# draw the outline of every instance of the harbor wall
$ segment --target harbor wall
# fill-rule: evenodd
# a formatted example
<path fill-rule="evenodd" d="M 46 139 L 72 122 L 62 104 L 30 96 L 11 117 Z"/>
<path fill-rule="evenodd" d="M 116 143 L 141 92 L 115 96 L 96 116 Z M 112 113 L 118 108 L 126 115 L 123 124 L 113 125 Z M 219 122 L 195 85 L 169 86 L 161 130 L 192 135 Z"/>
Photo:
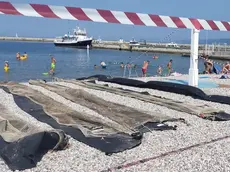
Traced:
<path fill-rule="evenodd" d="M 54 38 L 38 38 L 28 37 L 30 38 L 26 37 L 0 37 L 0 41 L 19 41 L 19 42 L 23 41 L 28 42 L 26 41 L 31 42 L 53 42 L 54 40 Z"/>
<path fill-rule="evenodd" d="M 128 42 L 124 42 L 120 43 L 119 41 L 100 41 L 94 40 L 92 44 L 93 49 L 94 48 L 101 49 L 111 49 L 116 50 L 131 51 L 150 52 L 157 53 L 178 54 L 188 57 L 190 56 L 190 44 L 178 44 L 179 48 L 177 47 L 167 47 L 167 43 L 150 43 L 142 44 L 138 46 L 130 46 Z M 212 50 L 215 51 L 208 55 L 210 59 L 229 60 L 230 60 L 230 46 L 226 45 L 224 46 L 219 45 Z M 0 41 L 18 41 L 39 42 L 48 42 L 52 43 L 54 40 L 54 38 L 40 38 L 12 37 L 0 37 Z M 205 48 L 206 48 L 204 44 L 200 44 L 199 47 L 199 55 L 203 54 L 205 52 Z"/>

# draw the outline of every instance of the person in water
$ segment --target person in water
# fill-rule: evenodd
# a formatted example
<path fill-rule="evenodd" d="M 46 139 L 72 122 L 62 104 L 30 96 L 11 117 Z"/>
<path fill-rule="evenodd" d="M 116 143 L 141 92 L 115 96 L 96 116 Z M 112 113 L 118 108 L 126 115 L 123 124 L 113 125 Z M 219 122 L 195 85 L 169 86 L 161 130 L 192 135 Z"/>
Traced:
<path fill-rule="evenodd" d="M 54 56 L 50 55 L 51 59 L 51 66 L 50 73 L 53 74 L 55 70 L 56 64 L 56 58 L 55 60 Z"/>
<path fill-rule="evenodd" d="M 149 61 L 144 61 L 142 68 L 143 77 L 146 77 L 147 70 L 149 63 Z"/>
<path fill-rule="evenodd" d="M 120 64 L 120 68 L 124 68 L 124 63 L 122 61 Z"/>
<path fill-rule="evenodd" d="M 24 52 L 23 56 L 26 57 L 28 56 L 26 52 Z"/>
<path fill-rule="evenodd" d="M 95 69 L 99 68 L 98 67 L 95 63 L 94 68 Z"/>
<path fill-rule="evenodd" d="M 163 70 L 161 66 L 158 66 L 157 74 L 160 76 L 162 76 L 162 74 Z"/>
<path fill-rule="evenodd" d="M 16 59 L 19 60 L 20 60 L 20 53 L 18 51 L 16 54 Z"/>
<path fill-rule="evenodd" d="M 158 59 L 158 56 L 154 55 L 153 58 L 154 59 Z"/>
<path fill-rule="evenodd" d="M 104 61 L 100 61 L 102 62 L 100 63 L 102 68 L 105 69 L 106 67 L 106 63 Z"/>
<path fill-rule="evenodd" d="M 131 67 L 131 65 L 128 61 L 127 66 L 127 68 L 130 69 Z"/>
<path fill-rule="evenodd" d="M 8 72 L 9 68 L 9 62 L 7 61 L 5 61 L 4 67 L 4 71 L 7 72 Z"/>
<path fill-rule="evenodd" d="M 25 51 L 23 55 L 26 59 L 28 56 L 28 55 Z"/>
<path fill-rule="evenodd" d="M 168 71 L 168 75 L 170 75 L 172 72 L 172 64 L 173 60 L 172 59 L 168 62 L 167 67 Z"/>

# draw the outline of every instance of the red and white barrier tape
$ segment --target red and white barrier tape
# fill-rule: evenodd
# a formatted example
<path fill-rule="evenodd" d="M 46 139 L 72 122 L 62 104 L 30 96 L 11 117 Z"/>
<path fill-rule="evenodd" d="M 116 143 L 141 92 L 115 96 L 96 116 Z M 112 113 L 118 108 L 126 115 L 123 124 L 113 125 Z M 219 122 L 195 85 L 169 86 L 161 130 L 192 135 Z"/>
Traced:
<path fill-rule="evenodd" d="M 111 23 L 125 24 L 134 25 L 155 26 L 159 27 L 182 28 L 204 30 L 213 30 L 226 31 L 230 31 L 230 22 L 209 20 L 189 18 L 180 17 L 166 16 L 152 14 L 148 14 L 129 12 L 114 11 L 110 10 L 95 9 L 74 7 L 59 6 L 39 4 L 27 4 L 13 3 L 2 1 L 0 3 L 0 14 L 15 15 L 27 16 L 32 17 L 36 17 L 55 18 L 73 20 L 80 20 L 96 22 Z"/>

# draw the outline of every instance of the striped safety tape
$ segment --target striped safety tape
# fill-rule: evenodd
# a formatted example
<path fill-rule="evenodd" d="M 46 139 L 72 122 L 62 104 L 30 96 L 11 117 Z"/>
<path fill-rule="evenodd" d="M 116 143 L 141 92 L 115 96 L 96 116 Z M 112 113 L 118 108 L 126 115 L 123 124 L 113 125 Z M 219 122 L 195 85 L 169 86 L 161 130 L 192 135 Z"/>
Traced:
<path fill-rule="evenodd" d="M 0 3 L 0 14 L 15 15 L 34 17 L 57 18 L 61 19 L 74 20 L 80 20 L 96 22 L 124 24 L 135 25 L 155 26 L 159 27 L 182 28 L 204 30 L 213 30 L 226 31 L 230 31 L 230 22 L 209 20 L 189 18 L 180 17 L 166 16 L 151 14 L 128 12 L 114 11 L 110 10 L 96 9 L 85 8 L 73 7 L 60 6 L 39 4 L 27 4 L 13 3 L 2 1 Z"/>

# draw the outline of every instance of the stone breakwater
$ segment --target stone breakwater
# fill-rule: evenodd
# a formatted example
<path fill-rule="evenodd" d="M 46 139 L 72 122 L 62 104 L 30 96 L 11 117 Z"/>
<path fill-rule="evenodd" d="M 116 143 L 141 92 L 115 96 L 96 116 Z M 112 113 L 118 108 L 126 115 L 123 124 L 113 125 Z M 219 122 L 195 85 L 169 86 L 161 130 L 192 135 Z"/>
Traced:
<path fill-rule="evenodd" d="M 34 42 L 52 42 L 55 40 L 52 38 L 40 38 L 26 37 L 0 37 L 0 40 L 3 41 L 19 41 Z"/>
<path fill-rule="evenodd" d="M 120 43 L 119 41 L 101 41 L 93 40 L 92 44 L 92 48 L 103 49 L 119 50 L 128 51 L 150 52 L 156 53 L 179 54 L 183 56 L 188 57 L 190 56 L 190 44 L 178 44 L 178 47 L 167 46 L 167 44 L 165 43 L 149 43 L 131 46 L 130 46 L 128 42 L 124 42 Z M 230 54 L 226 53 L 230 51 L 230 46 L 219 46 L 214 49 L 215 52 L 212 53 L 209 58 L 212 59 L 226 60 L 230 60 Z M 16 41 L 37 42 L 50 42 L 50 43 L 54 42 L 54 38 L 36 38 L 16 37 L 0 37 L 0 41 Z M 199 55 L 202 55 L 205 51 L 205 45 L 200 44 L 202 45 L 199 45 Z"/>

